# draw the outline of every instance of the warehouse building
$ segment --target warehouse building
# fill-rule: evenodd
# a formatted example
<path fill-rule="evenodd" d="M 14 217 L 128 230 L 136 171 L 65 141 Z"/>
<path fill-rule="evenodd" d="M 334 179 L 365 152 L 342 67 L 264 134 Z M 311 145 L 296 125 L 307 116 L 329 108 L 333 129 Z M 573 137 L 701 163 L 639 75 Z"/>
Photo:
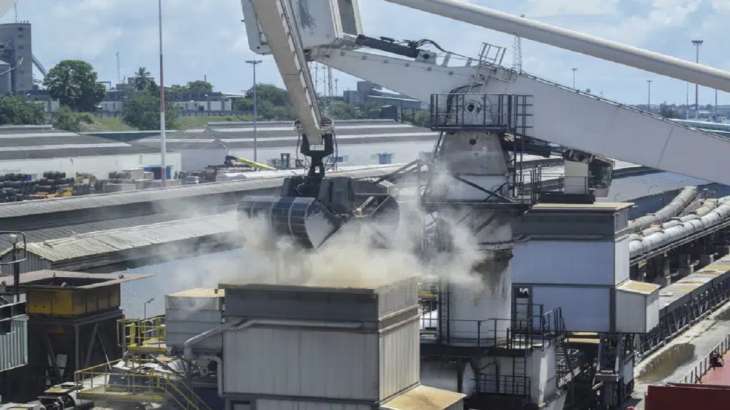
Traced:
<path fill-rule="evenodd" d="M 140 146 L 98 137 L 57 130 L 49 126 L 1 126 L 0 131 L 0 175 L 14 173 L 19 173 L 39 176 L 48 171 L 63 172 L 72 177 L 79 173 L 91 174 L 101 179 L 108 178 L 110 172 L 152 166 L 159 166 L 161 162 L 159 150 L 150 146 Z M 167 156 L 167 164 L 172 167 L 173 173 L 181 169 L 181 157 L 179 153 L 169 152 Z"/>
<path fill-rule="evenodd" d="M 42 270 L 57 270 L 95 272 L 113 272 L 136 266 L 144 265 L 163 257 L 172 258 L 230 249 L 238 245 L 235 212 L 229 212 L 223 214 L 200 217 L 72 235 L 68 237 L 28 243 L 26 247 L 25 260 L 20 263 L 20 272 L 24 273 Z M 2 250 L 0 260 L 4 263 L 12 259 L 12 247 Z M 2 271 L 6 274 L 11 274 L 10 267 L 2 264 Z"/>
<path fill-rule="evenodd" d="M 192 171 L 201 169 L 208 165 L 221 163 L 226 154 L 253 159 L 254 133 L 256 137 L 257 155 L 258 161 L 274 165 L 281 161 L 282 154 L 289 157 L 293 167 L 297 158 L 303 158 L 298 152 L 299 137 L 291 121 L 258 122 L 256 133 L 252 122 L 219 122 L 209 123 L 205 129 L 195 129 L 167 134 L 167 143 L 169 148 L 182 155 L 182 171 Z M 421 151 L 430 151 L 438 138 L 438 133 L 428 129 L 390 120 L 345 120 L 335 122 L 338 149 L 334 157 L 340 165 L 370 165 L 392 163 L 406 163 L 417 159 Z M 159 135 L 146 136 L 135 143 L 151 148 L 159 146 Z M 384 163 L 380 158 L 388 158 Z"/>

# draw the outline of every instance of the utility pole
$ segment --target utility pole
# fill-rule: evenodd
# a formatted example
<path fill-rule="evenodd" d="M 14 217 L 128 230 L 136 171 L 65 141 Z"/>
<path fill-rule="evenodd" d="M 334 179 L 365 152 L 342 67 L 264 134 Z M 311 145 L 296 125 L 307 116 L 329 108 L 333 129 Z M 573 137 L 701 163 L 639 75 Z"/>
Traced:
<path fill-rule="evenodd" d="M 332 98 L 334 93 L 333 82 L 333 68 L 328 66 L 327 69 L 328 83 L 327 81 L 328 89 L 328 97 Z"/>
<path fill-rule="evenodd" d="M 339 95 L 339 79 L 337 78 L 335 78 L 335 97 Z"/>
<path fill-rule="evenodd" d="M 116 53 L 116 58 L 117 78 L 117 85 L 121 84 L 121 70 L 120 57 L 120 53 L 118 50 Z"/>
<path fill-rule="evenodd" d="M 698 119 L 699 117 L 699 85 L 695 83 L 695 118 Z M 704 41 L 702 40 L 692 40 L 692 44 L 696 47 L 696 63 L 700 63 L 700 48 Z"/>
<path fill-rule="evenodd" d="M 261 60 L 247 60 L 246 63 L 253 65 L 253 88 L 254 110 L 254 117 L 253 122 L 254 130 L 253 128 L 254 141 L 254 145 L 253 149 L 254 155 L 254 162 L 258 162 L 257 153 L 257 122 L 258 118 L 257 105 L 257 77 L 256 79 L 257 65 L 263 62 Z"/>
<path fill-rule="evenodd" d="M 574 67 L 573 69 L 572 67 L 573 81 L 573 89 L 576 89 L 576 74 L 578 70 L 578 68 Z"/>
<path fill-rule="evenodd" d="M 652 82 L 652 81 L 653 80 L 647 80 L 648 86 L 648 101 L 647 108 L 648 112 L 652 112 L 651 103 Z"/>
<path fill-rule="evenodd" d="M 161 179 L 163 188 L 167 186 L 167 174 L 166 151 L 166 105 L 165 96 L 164 73 L 163 37 L 162 0 L 158 0 L 158 26 L 159 30 L 160 74 L 160 123 L 161 167 Z"/>

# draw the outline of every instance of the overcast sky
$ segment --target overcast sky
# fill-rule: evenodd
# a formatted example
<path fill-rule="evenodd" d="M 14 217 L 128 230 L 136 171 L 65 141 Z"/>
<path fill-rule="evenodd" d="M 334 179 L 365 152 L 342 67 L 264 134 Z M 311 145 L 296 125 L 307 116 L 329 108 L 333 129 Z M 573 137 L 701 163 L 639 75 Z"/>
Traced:
<path fill-rule="evenodd" d="M 553 24 L 687 59 L 694 59 L 693 38 L 705 39 L 701 58 L 704 63 L 730 71 L 730 38 L 730 0 L 473 0 L 472 2 Z M 137 67 L 145 66 L 157 77 L 157 2 L 152 0 L 19 0 L 19 18 L 33 22 L 34 53 L 48 69 L 63 59 L 82 59 L 91 62 L 99 72 L 101 80 L 117 81 L 116 54 L 120 52 L 122 77 L 131 75 Z M 218 89 L 228 92 L 239 92 L 251 86 L 251 70 L 243 61 L 253 56 L 246 41 L 239 0 L 165 0 L 166 27 L 167 83 L 181 83 L 206 77 Z M 647 98 L 647 79 L 654 80 L 653 101 L 685 102 L 687 88 L 685 83 L 613 64 L 526 40 L 523 46 L 524 69 L 545 78 L 570 85 L 572 81 L 571 67 L 578 67 L 577 86 L 625 103 L 644 103 Z M 513 40 L 510 36 L 470 26 L 377 0 L 360 0 L 365 34 L 373 36 L 385 36 L 401 39 L 431 38 L 446 48 L 463 54 L 476 55 L 483 41 L 512 48 Z M 265 57 L 259 73 L 262 82 L 282 84 L 271 57 Z M 701 93 L 701 103 L 714 103 L 714 91 L 705 89 Z M 351 87 L 355 81 L 341 73 L 341 86 Z M 721 92 L 720 103 L 730 103 L 730 96 Z M 10 10 L 4 21 L 13 21 L 14 13 Z"/>

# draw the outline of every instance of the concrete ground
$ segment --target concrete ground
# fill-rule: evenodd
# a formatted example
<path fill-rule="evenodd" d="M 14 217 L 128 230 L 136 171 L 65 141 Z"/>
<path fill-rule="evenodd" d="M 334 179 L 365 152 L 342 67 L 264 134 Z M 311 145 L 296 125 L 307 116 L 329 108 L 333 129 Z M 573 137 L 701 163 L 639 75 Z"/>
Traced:
<path fill-rule="evenodd" d="M 636 410 L 644 410 L 644 398 L 650 384 L 660 384 L 680 381 L 695 365 L 699 361 L 710 353 L 712 349 L 730 334 L 730 302 L 727 303 L 704 319 L 698 322 L 672 341 L 640 362 L 635 370 L 636 378 L 633 399 L 626 407 L 634 406 Z"/>

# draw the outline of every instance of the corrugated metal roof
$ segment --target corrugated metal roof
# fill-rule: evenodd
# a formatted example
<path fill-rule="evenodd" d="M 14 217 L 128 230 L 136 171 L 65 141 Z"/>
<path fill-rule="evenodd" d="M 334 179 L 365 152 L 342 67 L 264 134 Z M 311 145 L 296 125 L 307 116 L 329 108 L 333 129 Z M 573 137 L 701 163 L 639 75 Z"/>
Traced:
<path fill-rule="evenodd" d="M 49 279 L 85 279 L 91 281 L 84 281 L 78 284 L 68 281 L 72 284 L 63 286 L 64 288 L 85 289 L 91 289 L 113 285 L 136 280 L 145 279 L 152 275 L 135 275 L 112 273 L 114 274 L 102 274 L 96 273 L 92 274 L 86 273 L 51 270 L 41 270 L 39 271 L 23 273 L 20 277 L 20 284 L 27 287 L 40 288 L 56 288 L 60 286 L 45 282 Z M 14 280 L 13 276 L 0 277 L 0 282 L 4 282 L 9 286 L 14 286 Z M 35 284 L 33 282 L 41 282 Z"/>
<path fill-rule="evenodd" d="M 140 191 L 123 192 L 75 197 L 0 204 L 0 219 L 33 215 L 38 215 L 103 207 L 110 207 L 145 202 L 154 202 L 168 200 L 172 200 L 252 190 L 271 189 L 281 187 L 284 177 L 293 174 L 289 173 L 267 173 L 268 178 L 259 178 L 233 182 L 181 186 L 164 189 L 155 189 Z M 341 171 L 329 174 L 334 175 L 351 176 L 357 178 L 379 177 L 397 170 L 400 165 L 389 165 L 387 166 L 355 167 L 345 168 Z"/>
<path fill-rule="evenodd" d="M 115 229 L 134 226 L 147 225 L 181 219 L 180 214 L 168 213 L 158 213 L 124 218 L 112 218 L 99 221 L 60 226 L 34 230 L 27 230 L 24 232 L 28 242 L 40 242 L 67 237 L 79 234 Z M 0 237 L 0 249 L 4 249 L 10 246 L 10 242 L 4 237 Z"/>
<path fill-rule="evenodd" d="M 233 232 L 237 229 L 236 215 L 233 211 L 223 214 L 165 222 L 154 224 L 74 235 L 69 237 L 40 242 L 27 243 L 27 251 L 49 261 L 55 262 L 136 249 L 151 246 Z"/>
<path fill-rule="evenodd" d="M 31 126 L 23 127 L 12 126 L 8 127 L 0 127 L 0 160 L 38 159 L 47 158 L 89 156 L 149 153 L 156 152 L 149 147 L 138 146 L 90 135 L 83 135 L 54 129 L 48 126 Z"/>

